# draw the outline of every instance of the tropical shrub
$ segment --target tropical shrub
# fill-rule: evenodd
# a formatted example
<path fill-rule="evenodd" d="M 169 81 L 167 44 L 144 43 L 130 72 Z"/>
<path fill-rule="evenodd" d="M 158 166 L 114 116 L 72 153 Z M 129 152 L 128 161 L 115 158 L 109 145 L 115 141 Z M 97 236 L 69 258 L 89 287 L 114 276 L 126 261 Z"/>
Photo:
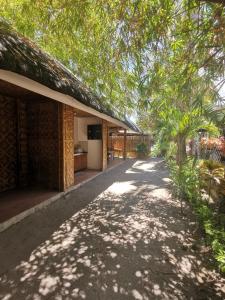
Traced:
<path fill-rule="evenodd" d="M 177 150 L 177 146 L 174 142 L 170 142 L 167 148 L 166 154 L 165 156 L 166 160 L 175 159 L 176 157 Z"/>
<path fill-rule="evenodd" d="M 189 199 L 187 200 L 193 201 L 199 198 L 200 196 L 199 174 L 199 172 L 198 168 L 194 159 L 187 159 L 185 163 L 183 165 L 181 169 L 179 167 L 174 160 L 169 160 L 168 163 L 170 171 L 170 175 L 173 185 L 173 190 L 175 194 L 178 198 L 185 199 Z"/>
<path fill-rule="evenodd" d="M 183 199 L 187 200 L 191 205 L 197 216 L 202 228 L 204 229 L 206 243 L 210 245 L 219 268 L 225 274 L 225 212 L 218 211 L 215 206 L 210 205 L 208 202 L 203 200 L 201 188 L 207 192 L 207 188 L 208 180 L 213 180 L 212 189 L 215 189 L 215 183 L 219 186 L 223 182 L 224 168 L 222 173 L 221 164 L 210 161 L 202 161 L 199 163 L 192 159 L 187 159 L 180 169 L 174 160 L 169 160 L 168 164 L 170 171 L 170 176 L 172 180 L 174 194 L 182 200 Z"/>
<path fill-rule="evenodd" d="M 204 160 L 199 163 L 200 179 L 201 187 L 206 194 L 214 201 L 218 201 L 223 198 L 225 197 L 225 166 L 218 162 L 211 160 Z"/>
<path fill-rule="evenodd" d="M 143 157 L 148 155 L 148 149 L 147 144 L 142 142 L 143 143 L 141 143 L 136 146 L 136 150 L 139 157 Z"/>
<path fill-rule="evenodd" d="M 151 152 L 152 156 L 156 157 L 161 156 L 165 157 L 164 156 L 166 155 L 171 142 L 166 138 L 166 133 L 164 129 L 160 129 L 157 135 L 154 139 L 154 141 L 155 141 Z"/>

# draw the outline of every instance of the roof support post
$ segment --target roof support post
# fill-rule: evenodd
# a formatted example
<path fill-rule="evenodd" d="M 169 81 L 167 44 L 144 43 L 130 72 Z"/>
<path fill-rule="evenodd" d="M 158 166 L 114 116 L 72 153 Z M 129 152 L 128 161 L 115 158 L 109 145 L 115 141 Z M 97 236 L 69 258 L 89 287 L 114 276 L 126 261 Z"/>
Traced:
<path fill-rule="evenodd" d="M 60 131 L 61 131 L 60 138 L 60 162 L 61 160 L 60 166 L 61 164 L 60 171 L 60 189 L 64 191 L 65 190 L 74 185 L 74 111 L 73 107 L 63 104 L 61 104 L 60 115 L 61 122 Z"/>
<path fill-rule="evenodd" d="M 107 147 L 108 141 L 108 130 L 107 121 L 103 120 L 102 121 L 102 171 L 106 170 L 107 168 L 107 161 L 108 151 Z"/>
<path fill-rule="evenodd" d="M 124 136 L 123 141 L 123 159 L 125 160 L 127 157 L 127 131 L 128 130 L 124 129 L 124 133 L 123 138 Z"/>

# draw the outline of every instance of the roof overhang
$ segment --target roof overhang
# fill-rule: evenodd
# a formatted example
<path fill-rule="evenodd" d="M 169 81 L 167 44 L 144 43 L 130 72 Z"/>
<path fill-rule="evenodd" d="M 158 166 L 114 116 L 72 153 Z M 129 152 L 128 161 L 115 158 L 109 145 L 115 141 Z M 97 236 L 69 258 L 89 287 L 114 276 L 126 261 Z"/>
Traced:
<path fill-rule="evenodd" d="M 61 93 L 50 88 L 42 84 L 22 75 L 6 70 L 0 69 L 0 79 L 33 92 L 49 98 L 65 104 L 83 111 L 85 111 L 95 116 L 114 124 L 119 127 L 126 129 L 130 131 L 131 129 L 122 122 L 110 116 L 100 112 L 80 102 L 76 99 L 71 96 Z"/>

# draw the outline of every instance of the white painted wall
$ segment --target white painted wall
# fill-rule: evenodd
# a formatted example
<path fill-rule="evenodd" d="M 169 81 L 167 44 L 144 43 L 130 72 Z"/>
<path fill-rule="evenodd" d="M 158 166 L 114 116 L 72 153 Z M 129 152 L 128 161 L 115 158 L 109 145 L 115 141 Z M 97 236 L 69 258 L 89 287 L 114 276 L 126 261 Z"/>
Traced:
<path fill-rule="evenodd" d="M 84 150 L 88 152 L 87 159 L 87 165 L 88 169 L 94 169 L 98 170 L 102 168 L 102 140 L 88 140 L 87 133 L 87 126 L 90 125 L 101 124 L 102 122 L 103 121 L 99 118 L 95 117 L 80 117 L 82 118 L 75 117 L 74 120 L 74 140 L 75 144 L 79 144 Z"/>
<path fill-rule="evenodd" d="M 89 140 L 88 143 L 88 155 L 87 164 L 89 169 L 94 169 L 98 170 L 102 168 L 102 140 Z"/>

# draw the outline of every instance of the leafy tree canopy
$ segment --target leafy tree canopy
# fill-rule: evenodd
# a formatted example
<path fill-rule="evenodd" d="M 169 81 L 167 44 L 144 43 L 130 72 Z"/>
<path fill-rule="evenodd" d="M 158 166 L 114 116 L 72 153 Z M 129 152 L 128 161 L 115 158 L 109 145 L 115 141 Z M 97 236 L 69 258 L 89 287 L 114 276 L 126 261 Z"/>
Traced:
<path fill-rule="evenodd" d="M 7 20 L 20 32 L 36 41 L 42 47 L 66 65 L 83 81 L 96 91 L 103 100 L 119 108 L 121 112 L 129 113 L 137 107 L 143 112 L 147 111 L 150 103 L 154 101 L 166 101 L 167 107 L 171 105 L 185 113 L 197 100 L 200 105 L 205 101 L 210 101 L 218 98 L 218 91 L 224 82 L 224 67 L 225 27 L 224 1 L 156 0 L 28 0 L 0 0 L 2 18 Z M 214 81 L 218 82 L 216 87 Z"/>

